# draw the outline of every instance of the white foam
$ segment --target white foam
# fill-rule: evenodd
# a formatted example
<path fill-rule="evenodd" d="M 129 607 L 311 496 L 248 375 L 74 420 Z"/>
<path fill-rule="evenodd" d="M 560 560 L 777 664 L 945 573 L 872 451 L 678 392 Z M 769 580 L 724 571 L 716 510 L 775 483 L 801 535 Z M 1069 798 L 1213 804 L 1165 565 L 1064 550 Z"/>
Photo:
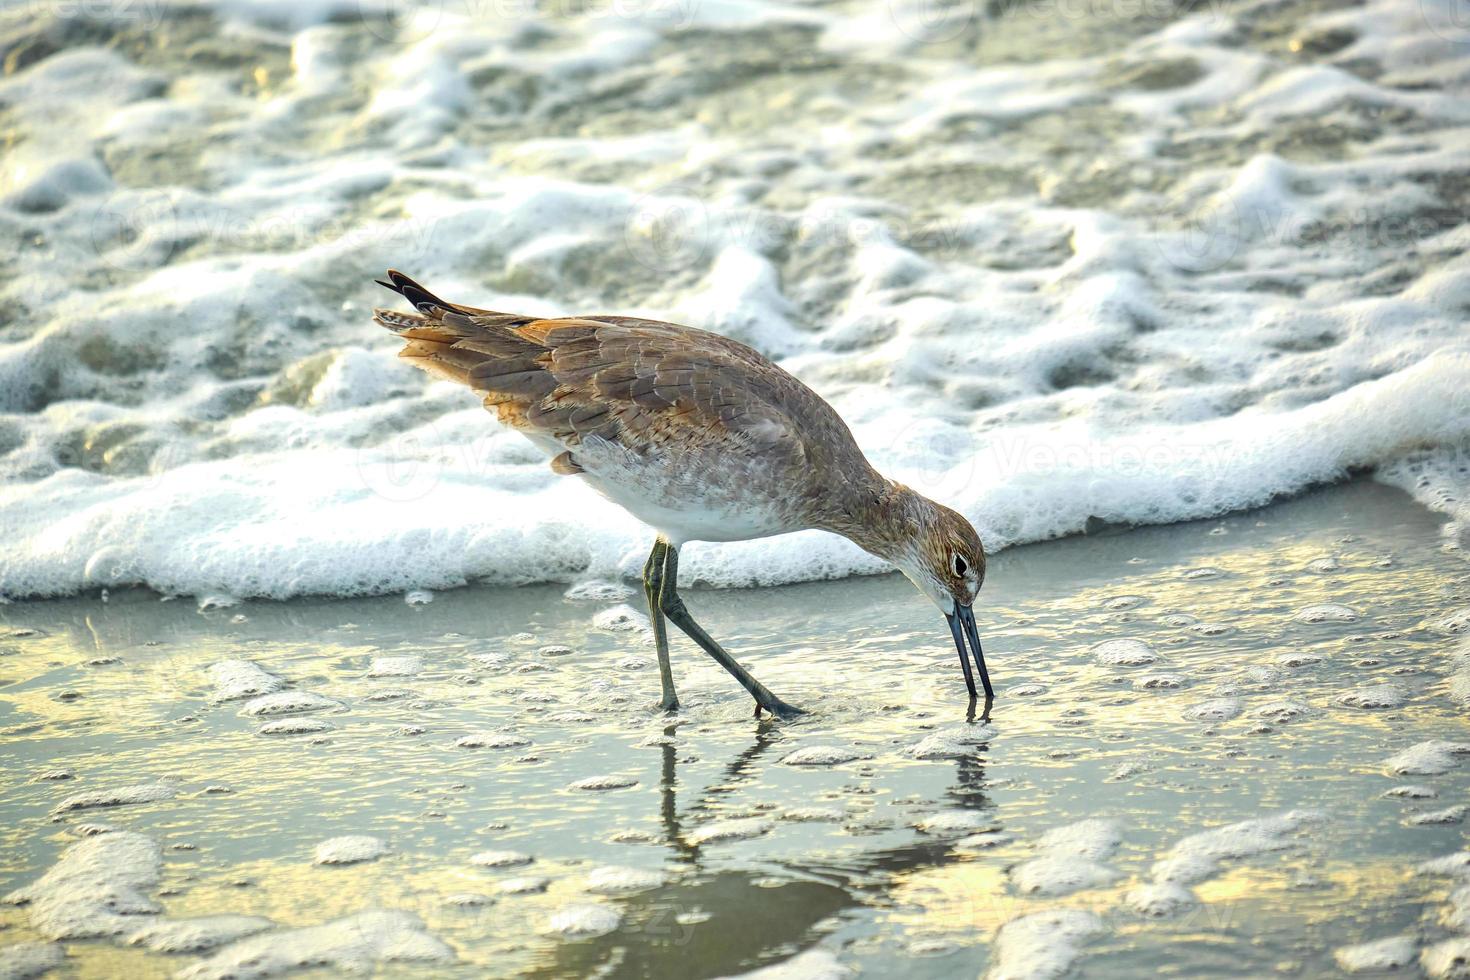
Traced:
<path fill-rule="evenodd" d="M 637 632 L 652 630 L 648 616 L 641 611 L 627 604 L 620 604 L 600 611 L 593 618 L 593 624 L 595 628 L 611 632 Z"/>
<path fill-rule="evenodd" d="M 1094 646 L 1092 652 L 1099 663 L 1114 666 L 1140 666 L 1156 663 L 1159 657 L 1145 641 L 1131 638 L 1123 638 L 1104 641 Z"/>
<path fill-rule="evenodd" d="M 914 823 L 915 827 L 923 833 L 939 836 L 961 836 L 971 834 L 982 829 L 993 829 L 994 821 L 992 816 L 982 811 L 968 810 L 945 810 L 922 817 Z"/>
<path fill-rule="evenodd" d="M 567 785 L 570 790 L 596 792 L 628 788 L 638 785 L 639 780 L 634 777 L 616 774 L 603 774 L 584 778 Z"/>
<path fill-rule="evenodd" d="M 1326 819 L 1321 813 L 1308 810 L 1295 810 L 1276 815 L 1234 823 L 1185 837 L 1178 842 L 1167 855 L 1152 866 L 1152 874 L 1156 881 L 1189 885 L 1212 876 L 1219 871 L 1223 862 L 1286 849 L 1293 843 L 1287 836 Z"/>
<path fill-rule="evenodd" d="M 521 866 L 534 862 L 534 858 L 522 852 L 511 850 L 486 850 L 475 854 L 470 857 L 470 862 L 483 867 L 496 868 L 503 868 Z"/>
<path fill-rule="evenodd" d="M 1428 875 L 1470 878 L 1470 851 L 1460 851 L 1429 860 L 1421 863 L 1416 867 L 1419 873 Z"/>
<path fill-rule="evenodd" d="M 374 657 L 366 675 L 370 677 L 393 677 L 412 676 L 421 672 L 423 668 L 423 658 L 418 656 L 397 656 L 393 657 Z"/>
<path fill-rule="evenodd" d="M 177 795 L 177 787 L 168 783 L 148 783 L 106 789 L 90 790 L 68 796 L 55 806 L 54 811 L 60 813 L 87 809 L 104 808 L 158 802 L 170 799 Z"/>
<path fill-rule="evenodd" d="M 275 715 L 298 714 L 340 707 L 340 703 L 329 698 L 307 691 L 279 691 L 251 699 L 240 710 L 240 715 L 269 717 Z"/>
<path fill-rule="evenodd" d="M 1341 947 L 1334 951 L 1334 958 L 1340 967 L 1347 973 L 1372 972 L 1385 972 L 1399 970 L 1414 962 L 1417 952 L 1417 943 L 1412 936 L 1393 936 L 1361 944 Z"/>
<path fill-rule="evenodd" d="M 312 966 L 349 973 L 370 973 L 380 964 L 406 962 L 444 963 L 454 960 L 453 950 L 426 930 L 418 916 L 399 910 L 367 910 L 319 925 L 287 930 L 274 930 L 232 942 L 203 961 L 177 973 L 178 980 L 249 980 L 276 976 Z"/>
<path fill-rule="evenodd" d="M 62 946 L 53 943 L 35 942 L 22 942 L 0 947 L 0 980 L 32 980 L 43 975 L 61 965 L 66 957 Z"/>
<path fill-rule="evenodd" d="M 272 921 L 264 917 L 228 914 L 186 919 L 159 919 L 129 934 L 127 943 L 167 953 L 202 952 L 273 927 Z"/>
<path fill-rule="evenodd" d="M 1132 909 L 1142 915 L 1155 918 L 1173 917 L 1199 903 L 1191 889 L 1176 882 L 1167 881 L 1145 883 L 1127 891 L 1123 901 Z"/>
<path fill-rule="evenodd" d="M 1337 702 L 1346 706 L 1364 709 L 1383 709 L 1401 707 L 1409 694 L 1400 684 L 1384 683 L 1356 688 L 1337 697 Z"/>
<path fill-rule="evenodd" d="M 823 949 L 808 949 L 780 962 L 737 975 L 725 977 L 719 980 L 850 980 L 857 975 L 856 971 L 843 965 L 831 952 Z"/>
<path fill-rule="evenodd" d="M 567 905 L 551 915 L 547 923 L 547 931 L 573 939 L 591 938 L 608 934 L 616 930 L 622 922 L 622 915 L 616 908 L 603 904 L 584 904 Z"/>
<path fill-rule="evenodd" d="M 251 661 L 239 660 L 224 660 L 211 665 L 207 672 L 217 688 L 213 700 L 222 702 L 250 698 L 275 692 L 283 688 L 286 684 L 281 678 L 264 670 Z"/>
<path fill-rule="evenodd" d="M 49 939 L 75 939 L 118 936 L 140 927 L 144 917 L 160 913 L 161 907 L 145 893 L 158 885 L 162 867 L 161 850 L 152 839 L 137 833 L 119 831 L 102 833 L 66 847 L 58 860 L 40 879 L 6 896 L 6 903 L 27 905 L 32 928 Z"/>
<path fill-rule="evenodd" d="M 485 733 L 462 736 L 453 743 L 458 747 L 476 749 L 480 748 L 505 749 L 523 747 L 531 744 L 530 739 L 510 733 L 500 732 Z"/>
<path fill-rule="evenodd" d="M 1226 697 L 1213 699 L 1197 703 L 1186 708 L 1183 714 L 1187 720 L 1200 721 L 1224 721 L 1232 719 L 1240 715 L 1243 709 L 1239 699 Z"/>
<path fill-rule="evenodd" d="M 1001 927 L 992 950 L 991 964 L 985 975 L 989 980 L 1051 980 L 1066 974 L 1081 954 L 1081 944 L 1105 930 L 1102 920 L 1094 913 L 1078 909 L 1054 909 L 1029 914 L 1012 920 Z"/>
<path fill-rule="evenodd" d="M 605 866 L 592 869 L 587 876 L 587 890 L 599 894 L 629 894 L 656 888 L 665 883 L 667 876 L 662 871 L 614 866 Z"/>
<path fill-rule="evenodd" d="M 537 894 L 545 891 L 550 886 L 550 879 L 545 876 L 518 876 L 501 880 L 496 886 L 496 890 L 499 894 L 508 895 L 522 895 Z"/>
<path fill-rule="evenodd" d="M 1420 963 L 1426 975 L 1433 980 L 1463 980 L 1470 972 L 1470 935 L 1448 939 L 1424 948 L 1420 954 Z"/>
<path fill-rule="evenodd" d="M 1470 755 L 1470 743 L 1431 740 L 1418 743 L 1390 757 L 1384 764 L 1390 775 L 1435 775 L 1447 772 L 1460 763 L 1462 759 Z"/>
<path fill-rule="evenodd" d="M 1121 841 L 1120 825 L 1115 821 L 1095 818 L 1050 830 L 1037 843 L 1037 856 L 1012 868 L 1009 876 L 1020 891 L 1027 894 L 1060 895 L 1110 884 L 1121 877 L 1121 873 L 1101 862 L 1115 851 Z"/>
<path fill-rule="evenodd" d="M 317 734 L 331 730 L 332 725 L 318 719 L 295 717 L 288 717 L 265 723 L 258 728 L 257 734 L 268 736 L 285 736 Z"/>
<path fill-rule="evenodd" d="M 856 749 L 840 746 L 812 745 L 799 748 L 787 754 L 780 759 L 781 764 L 793 766 L 831 766 L 838 765 L 866 757 Z"/>
<path fill-rule="evenodd" d="M 1326 603 L 1312 605 L 1301 609 L 1294 618 L 1299 622 L 1312 624 L 1319 623 L 1338 623 L 1353 622 L 1357 620 L 1359 614 L 1349 607 L 1339 604 Z"/>
<path fill-rule="evenodd" d="M 687 835 L 688 842 L 696 845 L 741 840 L 762 836 L 774 829 L 774 821 L 759 817 L 719 820 L 697 827 Z"/>
<path fill-rule="evenodd" d="M 313 852 L 313 863 L 321 865 L 339 865 L 352 864 L 374 860 L 388 852 L 387 844 L 382 839 L 367 835 L 346 835 L 328 839 L 317 844 Z"/>
<path fill-rule="evenodd" d="M 994 738 L 997 733 L 995 728 L 987 724 L 957 726 L 931 733 L 905 751 L 913 758 L 923 760 L 938 760 L 969 757 L 977 754 L 976 746 L 984 744 Z"/>

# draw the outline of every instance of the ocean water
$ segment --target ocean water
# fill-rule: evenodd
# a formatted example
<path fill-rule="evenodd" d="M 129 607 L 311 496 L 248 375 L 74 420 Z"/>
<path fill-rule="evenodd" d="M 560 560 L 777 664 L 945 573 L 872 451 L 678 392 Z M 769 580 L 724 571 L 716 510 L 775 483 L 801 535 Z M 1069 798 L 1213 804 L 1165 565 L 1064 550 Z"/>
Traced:
<path fill-rule="evenodd" d="M 1470 951 L 1470 565 L 1441 545 L 1442 520 L 1395 489 L 1362 480 L 1253 513 L 1011 549 L 997 557 L 981 626 L 1000 694 L 989 719 L 967 716 L 962 679 L 942 621 L 899 575 L 744 591 L 689 589 L 688 604 L 774 691 L 811 712 L 790 724 L 752 719 L 750 698 L 686 640 L 674 638 L 674 673 L 685 709 L 665 717 L 647 629 L 612 591 L 471 587 L 409 605 L 394 597 L 260 601 L 206 611 L 141 590 L 0 607 L 0 977 L 110 978 L 433 977 L 777 978 L 823 980 L 901 976 L 933 980 L 1178 977 L 1340 977 L 1349 972 L 1456 980 Z"/>
<path fill-rule="evenodd" d="M 751 0 L 266 0 L 17 2 L 0 12 L 0 596 L 16 599 L 138 586 L 217 604 L 238 598 L 399 593 L 466 584 L 594 581 L 637 572 L 650 534 L 492 421 L 471 394 L 403 367 L 369 310 L 394 299 L 371 281 L 392 265 L 471 305 L 547 314 L 622 312 L 670 318 L 728 333 L 776 357 L 838 406 L 879 468 L 971 516 L 992 550 L 1112 524 L 1165 523 L 1235 511 L 1369 471 L 1464 519 L 1470 427 L 1470 25 L 1456 0 L 1034 0 L 863 0 L 795 5 Z M 688 550 L 687 579 L 718 585 L 773 584 L 877 571 L 879 563 L 844 541 L 815 534 Z"/>

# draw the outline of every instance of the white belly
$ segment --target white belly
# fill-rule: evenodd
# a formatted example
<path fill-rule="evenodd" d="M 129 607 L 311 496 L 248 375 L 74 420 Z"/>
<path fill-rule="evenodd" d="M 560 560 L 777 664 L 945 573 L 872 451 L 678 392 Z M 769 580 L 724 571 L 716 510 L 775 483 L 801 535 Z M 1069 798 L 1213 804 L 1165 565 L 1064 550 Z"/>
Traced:
<path fill-rule="evenodd" d="M 760 462 L 682 458 L 676 460 L 644 460 L 610 444 L 592 445 L 589 439 L 573 453 L 583 472 L 581 476 L 591 486 L 677 545 L 687 541 L 732 541 L 754 539 L 803 529 L 806 525 L 793 514 L 790 494 L 782 493 Z"/>

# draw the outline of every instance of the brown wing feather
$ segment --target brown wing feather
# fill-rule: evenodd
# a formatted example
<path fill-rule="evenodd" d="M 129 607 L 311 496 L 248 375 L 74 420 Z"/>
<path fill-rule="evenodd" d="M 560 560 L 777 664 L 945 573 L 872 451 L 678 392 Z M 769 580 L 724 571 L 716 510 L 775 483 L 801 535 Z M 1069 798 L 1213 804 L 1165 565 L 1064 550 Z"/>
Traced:
<path fill-rule="evenodd" d="M 400 291 L 419 300 L 417 315 L 377 309 L 374 320 L 406 339 L 400 354 L 422 369 L 481 391 L 502 422 L 532 434 L 546 435 L 574 450 L 591 436 L 615 442 L 636 453 L 651 454 L 721 444 L 725 450 L 799 457 L 805 453 L 804 443 L 791 423 L 792 409 L 814 410 L 813 402 L 846 434 L 846 428 L 819 398 L 756 351 L 718 334 L 658 321 L 612 316 L 537 319 L 447 304 L 396 272 L 389 277 L 405 284 Z M 562 456 L 557 472 L 577 472 L 575 457 Z"/>

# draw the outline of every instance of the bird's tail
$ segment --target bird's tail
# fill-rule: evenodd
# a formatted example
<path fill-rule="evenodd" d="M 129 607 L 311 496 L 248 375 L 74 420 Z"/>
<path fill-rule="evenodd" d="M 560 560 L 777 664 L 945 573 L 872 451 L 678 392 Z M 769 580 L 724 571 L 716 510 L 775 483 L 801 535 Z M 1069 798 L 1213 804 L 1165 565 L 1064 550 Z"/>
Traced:
<path fill-rule="evenodd" d="M 498 366 L 519 367 L 524 364 L 524 370 L 542 370 L 533 361 L 534 357 L 545 352 L 545 348 L 516 332 L 516 328 L 537 319 L 449 303 L 429 292 L 409 277 L 395 270 L 388 270 L 388 281 L 376 280 L 382 285 L 402 295 L 415 307 L 416 313 L 406 313 L 380 308 L 373 310 L 374 321 L 399 336 L 406 344 L 399 354 L 422 369 L 446 379 L 481 388 L 470 375 L 478 369 L 483 375 Z"/>

